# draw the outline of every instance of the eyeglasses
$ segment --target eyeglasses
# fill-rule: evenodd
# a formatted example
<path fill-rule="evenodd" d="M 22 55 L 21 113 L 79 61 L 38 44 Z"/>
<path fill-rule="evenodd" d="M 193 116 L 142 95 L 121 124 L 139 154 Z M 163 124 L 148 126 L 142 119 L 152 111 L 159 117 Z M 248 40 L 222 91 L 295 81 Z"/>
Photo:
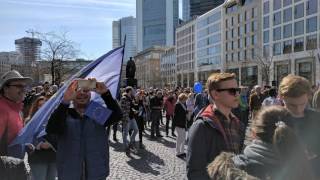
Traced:
<path fill-rule="evenodd" d="M 224 91 L 228 91 L 229 94 L 234 96 L 238 93 L 239 94 L 241 89 L 239 88 L 227 88 L 223 89 L 217 89 L 216 91 L 220 92 Z"/>
<path fill-rule="evenodd" d="M 16 84 L 9 84 L 6 86 L 13 86 L 19 89 L 27 89 L 27 86 L 26 85 Z"/>

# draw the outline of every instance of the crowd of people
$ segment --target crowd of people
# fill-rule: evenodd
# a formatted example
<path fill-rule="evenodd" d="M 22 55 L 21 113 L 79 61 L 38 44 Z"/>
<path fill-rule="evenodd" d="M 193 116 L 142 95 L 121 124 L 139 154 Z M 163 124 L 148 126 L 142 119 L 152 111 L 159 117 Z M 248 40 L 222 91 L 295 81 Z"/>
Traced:
<path fill-rule="evenodd" d="M 65 91 L 61 102 L 51 115 L 45 129 L 47 134 L 30 144 L 26 144 L 27 157 L 31 172 L 31 180 L 53 180 L 57 177 L 62 180 L 77 179 L 105 179 L 109 174 L 109 141 L 119 142 L 118 133 L 122 134 L 122 141 L 124 153 L 129 154 L 146 148 L 142 140 L 148 137 L 151 141 L 170 136 L 176 140 L 176 157 L 186 160 L 186 167 L 188 179 L 247 179 L 318 179 L 320 163 L 320 146 L 318 142 L 320 123 L 320 86 L 312 86 L 308 80 L 302 77 L 294 75 L 289 75 L 283 78 L 279 87 L 261 86 L 257 85 L 251 88 L 238 85 L 234 74 L 226 73 L 214 73 L 207 80 L 206 89 L 199 93 L 195 93 L 192 88 L 156 89 L 154 88 L 144 89 L 128 86 L 120 89 L 120 96 L 118 100 L 113 98 L 105 84 L 92 79 L 97 84 L 95 89 L 79 88 L 77 80 L 72 81 Z M 48 99 L 56 93 L 61 86 L 51 85 L 47 82 L 29 89 L 33 79 L 22 76 L 18 71 L 10 71 L 2 76 L 0 80 L 0 153 L 1 157 L 0 166 L 0 172 L 7 175 L 13 179 L 23 179 L 29 173 L 15 173 L 11 170 L 4 170 L 7 166 L 2 164 L 13 163 L 22 172 L 26 172 L 23 160 L 15 159 L 11 157 L 9 145 L 18 135 L 22 128 L 32 121 L 34 115 Z M 92 91 L 99 95 L 106 106 L 101 107 L 91 100 Z M 97 108 L 102 108 L 104 114 L 102 118 L 91 112 Z M 113 138 L 108 140 L 111 133 Z M 165 134 L 161 134 L 162 127 Z"/>

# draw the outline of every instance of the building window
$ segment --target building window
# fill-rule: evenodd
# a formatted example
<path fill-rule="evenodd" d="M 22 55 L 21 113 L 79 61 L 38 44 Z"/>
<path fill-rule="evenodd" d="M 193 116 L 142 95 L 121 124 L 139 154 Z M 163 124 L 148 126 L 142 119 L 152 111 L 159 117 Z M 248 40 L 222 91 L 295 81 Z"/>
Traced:
<path fill-rule="evenodd" d="M 254 8 L 253 7 L 251 12 L 252 16 L 251 16 L 253 19 L 256 15 L 256 9 Z"/>
<path fill-rule="evenodd" d="M 283 15 L 283 21 L 284 23 L 292 20 L 292 8 L 288 8 L 284 10 Z"/>
<path fill-rule="evenodd" d="M 281 43 L 275 43 L 273 46 L 273 55 L 281 55 L 282 50 L 281 45 Z"/>
<path fill-rule="evenodd" d="M 302 3 L 300 4 L 295 6 L 294 15 L 295 13 L 295 19 L 296 19 L 300 18 L 304 16 L 304 3 Z"/>
<path fill-rule="evenodd" d="M 265 1 L 267 2 L 264 2 L 263 7 L 264 14 L 268 14 L 270 9 L 270 5 L 269 1 Z"/>
<path fill-rule="evenodd" d="M 250 31 L 250 23 L 247 23 L 246 25 L 247 33 L 251 32 Z"/>
<path fill-rule="evenodd" d="M 269 16 L 267 16 L 263 18 L 263 27 L 264 29 L 269 28 Z"/>
<path fill-rule="evenodd" d="M 273 24 L 274 26 L 280 24 L 281 22 L 281 11 L 280 11 L 276 13 L 274 13 L 273 20 Z"/>
<path fill-rule="evenodd" d="M 316 49 L 317 47 L 317 35 L 315 34 L 316 35 L 311 35 L 306 37 L 306 50 Z"/>
<path fill-rule="evenodd" d="M 304 49 L 304 38 L 298 38 L 294 40 L 294 52 L 297 52 L 305 50 Z"/>
<path fill-rule="evenodd" d="M 251 44 L 254 46 L 257 42 L 257 36 L 255 35 L 253 35 L 251 39 L 252 40 Z"/>
<path fill-rule="evenodd" d="M 283 54 L 287 54 L 292 52 L 292 40 L 287 40 L 289 41 L 284 41 L 283 46 Z"/>
<path fill-rule="evenodd" d="M 292 36 L 292 24 L 287 24 L 289 25 L 285 25 L 283 28 L 283 38 L 287 38 Z"/>
<path fill-rule="evenodd" d="M 294 32 L 295 36 L 300 35 L 304 33 L 304 20 L 297 22 L 295 22 L 294 27 Z"/>
<path fill-rule="evenodd" d="M 256 21 L 252 21 L 251 24 L 251 31 L 253 32 L 257 30 L 257 25 Z"/>
<path fill-rule="evenodd" d="M 226 28 L 228 28 L 228 20 L 227 18 L 225 22 L 226 24 Z"/>
<path fill-rule="evenodd" d="M 264 31 L 263 35 L 264 43 L 268 43 L 269 41 L 269 29 L 268 31 Z"/>
<path fill-rule="evenodd" d="M 281 0 L 274 0 L 273 3 L 273 9 L 274 11 L 281 8 Z"/>
<path fill-rule="evenodd" d="M 282 39 L 281 38 L 281 27 L 276 27 L 278 28 L 274 28 L 273 31 L 273 39 L 274 41 Z"/>
<path fill-rule="evenodd" d="M 306 24 L 306 32 L 308 33 L 313 32 L 317 30 L 317 16 L 307 19 Z"/>
<path fill-rule="evenodd" d="M 292 4 L 292 0 L 283 0 L 283 7 L 287 6 L 291 4 Z"/>
<path fill-rule="evenodd" d="M 270 55 L 269 45 L 265 45 L 263 48 L 263 56 L 265 57 L 269 57 Z"/>
<path fill-rule="evenodd" d="M 254 59 L 255 59 L 255 50 L 253 49 L 251 49 L 251 58 Z"/>
<path fill-rule="evenodd" d="M 306 5 L 306 9 L 307 15 L 310 15 L 316 13 L 318 9 L 318 0 L 310 0 L 308 1 L 307 1 Z"/>
<path fill-rule="evenodd" d="M 235 25 L 234 24 L 234 18 L 232 16 L 231 21 L 231 26 Z"/>

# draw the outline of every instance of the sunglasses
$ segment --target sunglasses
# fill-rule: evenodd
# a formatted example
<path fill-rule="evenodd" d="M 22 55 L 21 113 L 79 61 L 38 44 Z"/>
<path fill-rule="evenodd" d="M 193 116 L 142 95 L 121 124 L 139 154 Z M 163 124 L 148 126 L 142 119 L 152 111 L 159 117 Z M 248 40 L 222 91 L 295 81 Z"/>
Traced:
<path fill-rule="evenodd" d="M 239 94 L 241 89 L 239 88 L 227 88 L 223 89 L 217 89 L 216 91 L 220 92 L 225 91 L 227 91 L 229 94 L 234 96 L 238 93 Z"/>

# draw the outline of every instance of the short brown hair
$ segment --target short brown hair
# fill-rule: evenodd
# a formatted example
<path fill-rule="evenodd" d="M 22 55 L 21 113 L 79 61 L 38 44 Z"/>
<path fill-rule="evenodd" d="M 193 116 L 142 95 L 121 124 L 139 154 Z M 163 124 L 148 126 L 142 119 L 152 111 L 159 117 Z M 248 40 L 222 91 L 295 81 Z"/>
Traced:
<path fill-rule="evenodd" d="M 311 85 L 309 81 L 305 78 L 300 76 L 290 74 L 282 79 L 282 80 L 279 87 L 279 93 L 281 96 L 290 97 L 299 97 L 305 94 L 309 94 L 311 91 Z"/>
<path fill-rule="evenodd" d="M 214 73 L 210 75 L 207 81 L 207 85 L 206 83 L 207 88 L 209 91 L 209 92 L 213 90 L 219 89 L 219 86 L 221 82 L 234 79 L 236 78 L 236 76 L 233 72 L 232 74 L 230 73 Z"/>

